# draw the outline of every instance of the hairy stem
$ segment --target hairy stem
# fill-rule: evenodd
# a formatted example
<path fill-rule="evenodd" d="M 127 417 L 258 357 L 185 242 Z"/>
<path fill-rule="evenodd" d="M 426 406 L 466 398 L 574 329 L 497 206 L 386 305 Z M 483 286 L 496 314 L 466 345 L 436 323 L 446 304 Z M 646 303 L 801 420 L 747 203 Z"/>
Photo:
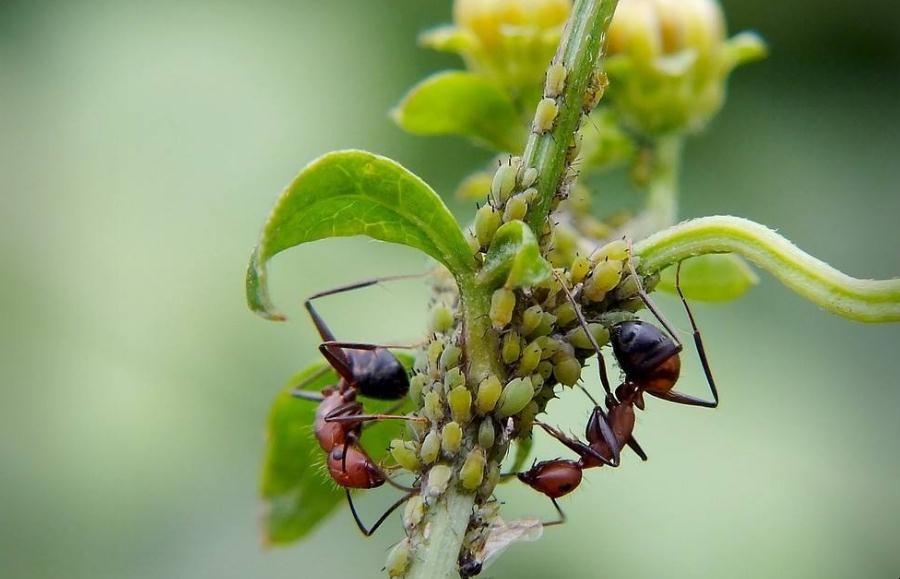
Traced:
<path fill-rule="evenodd" d="M 714 216 L 690 220 L 664 230 L 634 245 L 635 255 L 640 258 L 640 269 L 645 273 L 654 273 L 689 257 L 711 253 L 738 253 L 773 275 L 788 287 L 825 310 L 849 319 L 864 322 L 900 322 L 900 279 L 878 280 L 864 280 L 851 277 L 801 250 L 771 229 L 749 220 L 731 216 Z"/>
<path fill-rule="evenodd" d="M 553 199 L 565 174 L 567 149 L 577 130 L 583 113 L 584 99 L 601 54 L 605 34 L 617 4 L 617 0 L 578 0 L 573 8 L 556 53 L 555 61 L 564 65 L 568 72 L 562 96 L 557 100 L 559 108 L 553 129 L 545 134 L 532 133 L 529 138 L 523 156 L 524 165 L 538 169 L 538 197 L 526 216 L 525 221 L 536 235 L 541 236 Z"/>

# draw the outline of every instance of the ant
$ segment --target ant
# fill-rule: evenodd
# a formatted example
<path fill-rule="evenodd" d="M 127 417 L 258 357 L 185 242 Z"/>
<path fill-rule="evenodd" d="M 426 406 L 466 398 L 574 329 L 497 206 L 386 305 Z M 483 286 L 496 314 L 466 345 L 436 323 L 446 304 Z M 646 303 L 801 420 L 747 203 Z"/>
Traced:
<path fill-rule="evenodd" d="M 309 297 L 304 304 L 322 340 L 319 349 L 330 366 L 339 376 L 338 383 L 317 392 L 303 389 L 327 372 L 328 367 L 309 377 L 292 392 L 294 397 L 318 402 L 314 422 L 314 432 L 320 446 L 328 455 L 327 464 L 330 475 L 336 484 L 344 488 L 355 522 L 364 536 L 371 536 L 394 511 L 419 490 L 393 482 L 364 450 L 359 443 L 364 423 L 381 420 L 421 420 L 414 417 L 390 414 L 365 414 L 363 404 L 356 399 L 358 394 L 377 399 L 399 401 L 395 408 L 399 408 L 409 389 L 409 378 L 406 369 L 387 346 L 382 345 L 337 341 L 325 322 L 312 305 L 313 300 L 331 295 L 371 286 L 381 282 L 418 276 L 394 276 L 366 280 L 317 293 Z M 382 486 L 386 482 L 406 492 L 404 496 L 387 509 L 371 528 L 367 528 L 358 515 L 349 489 L 370 489 Z"/>
<path fill-rule="evenodd" d="M 635 406 L 644 410 L 643 392 L 674 403 L 713 408 L 718 405 L 719 398 L 698 327 L 680 286 L 681 261 L 676 268 L 676 289 L 689 317 L 697 350 L 713 399 L 709 401 L 673 391 L 680 373 L 680 353 L 683 349 L 683 344 L 642 288 L 638 288 L 638 295 L 667 331 L 668 335 L 652 324 L 639 320 L 630 320 L 617 323 L 611 329 L 610 336 L 614 356 L 625 377 L 614 395 L 610 389 L 600 348 L 589 331 L 583 315 L 565 284 L 561 284 L 570 301 L 575 305 L 576 315 L 598 354 L 601 381 L 607 394 L 606 403 L 609 412 L 606 416 L 589 392 L 585 392 L 595 405 L 586 428 L 587 443 L 567 436 L 557 429 L 542 422 L 535 421 L 543 430 L 580 456 L 578 460 L 556 459 L 535 463 L 529 470 L 516 474 L 521 481 L 550 498 L 560 518 L 544 526 L 562 524 L 567 518 L 555 500 L 575 490 L 580 484 L 585 469 L 604 465 L 618 466 L 618 454 L 622 444 L 628 444 L 644 461 L 648 458 L 632 436 L 635 423 Z M 638 279 L 633 267 L 629 261 L 632 276 Z"/>

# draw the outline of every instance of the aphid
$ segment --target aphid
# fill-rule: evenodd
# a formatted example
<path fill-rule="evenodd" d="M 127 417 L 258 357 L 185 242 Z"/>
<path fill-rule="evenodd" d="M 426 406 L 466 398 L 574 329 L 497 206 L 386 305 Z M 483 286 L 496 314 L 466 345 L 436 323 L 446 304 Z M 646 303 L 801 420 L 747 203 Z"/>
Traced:
<path fill-rule="evenodd" d="M 613 395 L 610 389 L 598 343 L 594 343 L 598 356 L 601 381 L 606 391 L 607 416 L 596 402 L 585 431 L 586 442 L 571 438 L 551 426 L 536 422 L 544 430 L 578 455 L 579 460 L 558 459 L 536 463 L 527 471 L 516 474 L 520 480 L 550 498 L 560 515 L 560 520 L 550 524 L 563 522 L 565 517 L 556 500 L 574 490 L 581 482 L 584 469 L 605 465 L 618 466 L 621 445 L 628 445 L 645 461 L 647 456 L 632 436 L 635 423 L 635 408 L 644 409 L 643 392 L 676 403 L 714 408 L 718 405 L 719 398 L 696 322 L 680 287 L 680 262 L 676 271 L 676 288 L 690 320 L 697 351 L 714 400 L 709 401 L 672 391 L 679 375 L 680 361 L 679 355 L 684 346 L 642 288 L 638 287 L 638 295 L 668 331 L 667 335 L 651 324 L 638 320 L 625 320 L 614 325 L 611 334 L 613 352 L 626 378 Z M 594 340 L 581 311 L 577 309 L 579 321 L 587 336 Z M 640 279 L 629 263 L 633 279 Z M 568 289 L 564 287 L 567 296 L 574 301 Z"/>
<path fill-rule="evenodd" d="M 536 111 L 532 127 L 532 132 L 539 134 L 544 134 L 552 130 L 554 124 L 558 113 L 558 106 L 556 102 L 553 98 L 543 98 L 537 105 Z"/>
<path fill-rule="evenodd" d="M 550 65 L 546 73 L 546 78 L 544 90 L 544 96 L 550 98 L 556 98 L 561 95 L 564 89 L 568 71 L 564 65 L 560 63 L 555 63 Z"/>
<path fill-rule="evenodd" d="M 501 288 L 493 292 L 489 314 L 494 329 L 499 331 L 508 325 L 512 318 L 516 303 L 516 295 L 512 290 Z"/>
<path fill-rule="evenodd" d="M 475 216 L 475 235 L 481 246 L 488 247 L 493 238 L 495 233 L 502 223 L 502 214 L 489 203 L 479 208 Z"/>

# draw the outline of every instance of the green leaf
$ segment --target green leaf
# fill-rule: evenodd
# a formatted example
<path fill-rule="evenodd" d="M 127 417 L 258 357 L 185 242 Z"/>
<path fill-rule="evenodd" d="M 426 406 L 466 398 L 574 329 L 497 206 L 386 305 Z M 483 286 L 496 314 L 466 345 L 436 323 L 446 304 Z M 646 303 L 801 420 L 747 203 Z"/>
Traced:
<path fill-rule="evenodd" d="M 270 258 L 284 250 L 303 243 L 330 237 L 365 235 L 379 240 L 402 244 L 419 249 L 448 267 L 457 279 L 471 275 L 474 265 L 470 249 L 455 219 L 437 194 L 419 178 L 392 160 L 363 151 L 349 150 L 326 154 L 305 167 L 282 194 L 266 222 L 258 245 L 251 257 L 246 280 L 247 303 L 255 313 L 272 320 L 286 319 L 272 306 L 268 293 L 266 264 Z"/>
<path fill-rule="evenodd" d="M 541 257 L 538 242 L 530 229 L 524 222 L 516 220 L 508 222 L 499 228 L 494 236 L 485 258 L 484 264 L 477 278 L 478 283 L 492 289 L 502 285 L 510 289 L 518 287 L 534 286 L 544 281 L 550 276 L 552 269 L 549 263 Z"/>
<path fill-rule="evenodd" d="M 304 388 L 317 391 L 337 382 L 338 376 L 323 362 L 314 364 L 295 375 L 277 395 L 269 413 L 267 429 L 267 438 L 261 485 L 261 496 L 267 502 L 262 525 L 266 545 L 285 545 L 305 537 L 344 501 L 344 491 L 330 479 L 325 464 L 325 454 L 319 446 L 312 429 L 316 406 L 314 402 L 295 398 L 291 394 L 298 384 L 320 372 L 319 377 Z M 386 457 L 390 441 L 405 427 L 396 422 L 371 423 L 365 427 L 362 439 L 363 446 L 376 462 Z M 367 411 L 377 412 L 388 410 L 395 401 L 376 401 L 366 399 L 365 404 Z M 405 354 L 398 354 L 398 358 L 408 367 L 412 365 L 412 358 Z M 413 408 L 410 402 L 398 411 L 403 414 Z"/>
<path fill-rule="evenodd" d="M 688 259 L 682 262 L 681 279 L 681 287 L 686 299 L 710 302 L 720 302 L 733 300 L 741 296 L 759 281 L 758 276 L 740 256 L 732 254 L 708 254 Z M 675 283 L 676 265 L 661 272 L 657 289 L 676 294 Z"/>
<path fill-rule="evenodd" d="M 525 125 L 519 117 L 514 104 L 508 95 L 488 78 L 475 73 L 452 71 L 439 73 L 427 78 L 411 89 L 391 114 L 400 127 L 411 133 L 419 135 L 454 135 L 468 137 L 489 148 L 507 152 L 521 152 L 527 135 Z"/>

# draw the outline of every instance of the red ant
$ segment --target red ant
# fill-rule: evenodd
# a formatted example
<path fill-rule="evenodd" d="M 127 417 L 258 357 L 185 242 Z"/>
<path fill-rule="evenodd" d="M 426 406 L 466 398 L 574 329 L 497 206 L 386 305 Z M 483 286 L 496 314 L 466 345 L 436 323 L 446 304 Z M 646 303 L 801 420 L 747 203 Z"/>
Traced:
<path fill-rule="evenodd" d="M 377 399 L 402 401 L 409 391 L 409 378 L 405 368 L 387 346 L 371 344 L 336 341 L 333 334 L 311 303 L 315 299 L 373 285 L 383 281 L 408 278 L 414 276 L 397 276 L 367 280 L 317 293 L 308 298 L 304 304 L 322 340 L 319 350 L 339 376 L 339 383 L 317 392 L 302 389 L 327 372 L 327 368 L 315 374 L 298 386 L 293 393 L 295 397 L 319 402 L 314 419 L 314 432 L 321 447 L 328 455 L 327 465 L 331 478 L 344 489 L 356 524 L 365 536 L 371 536 L 391 513 L 419 490 L 394 483 L 365 451 L 358 442 L 365 422 L 390 419 L 417 420 L 413 417 L 385 414 L 364 414 L 364 407 L 357 399 L 358 394 Z M 350 489 L 370 489 L 380 487 L 386 482 L 405 491 L 406 495 L 396 502 L 368 530 L 361 520 L 352 501 Z"/>
<path fill-rule="evenodd" d="M 622 444 L 627 444 L 645 461 L 646 455 L 632 436 L 635 420 L 634 406 L 644 410 L 643 392 L 679 404 L 716 408 L 719 401 L 717 389 L 710 369 L 700 333 L 691 310 L 680 287 L 681 261 L 676 268 L 676 289 L 689 317 L 697 350 L 713 399 L 709 401 L 673 391 L 680 372 L 680 353 L 683 349 L 683 344 L 641 287 L 637 294 L 667 331 L 668 335 L 654 325 L 638 320 L 622 321 L 613 326 L 610 335 L 613 353 L 626 378 L 613 395 L 609 386 L 600 349 L 590 333 L 580 308 L 575 307 L 577 317 L 593 344 L 599 359 L 601 381 L 607 394 L 606 403 L 609 414 L 605 415 L 597 402 L 588 422 L 585 435 L 587 443 L 567 436 L 553 427 L 541 422 L 536 422 L 542 429 L 580 456 L 578 460 L 556 459 L 536 463 L 527 471 L 516 474 L 521 481 L 549 498 L 561 517 L 545 526 L 564 523 L 567 518 L 555 500 L 575 490 L 580 483 L 585 469 L 604 465 L 618 466 L 618 454 Z M 561 285 L 574 306 L 574 299 L 564 284 Z M 638 279 L 633 267 L 629 262 L 632 274 Z"/>

